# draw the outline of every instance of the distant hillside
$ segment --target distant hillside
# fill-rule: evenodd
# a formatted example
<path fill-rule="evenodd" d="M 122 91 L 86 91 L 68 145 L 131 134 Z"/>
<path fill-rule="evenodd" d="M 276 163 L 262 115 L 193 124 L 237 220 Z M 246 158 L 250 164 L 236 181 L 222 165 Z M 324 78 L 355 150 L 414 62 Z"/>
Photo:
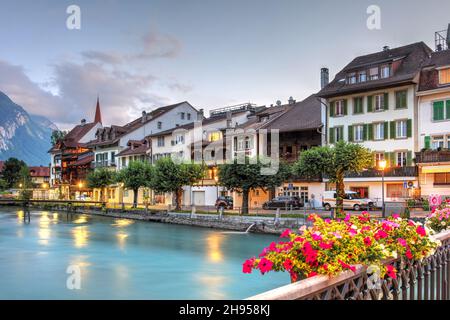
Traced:
<path fill-rule="evenodd" d="M 0 160 L 5 160 L 11 157 L 15 157 L 24 161 L 29 165 L 48 165 L 50 161 L 50 157 L 47 152 L 51 147 L 51 135 L 53 130 L 58 129 L 51 121 L 46 118 L 41 116 L 28 114 L 25 109 L 11 100 L 7 95 L 0 91 Z"/>

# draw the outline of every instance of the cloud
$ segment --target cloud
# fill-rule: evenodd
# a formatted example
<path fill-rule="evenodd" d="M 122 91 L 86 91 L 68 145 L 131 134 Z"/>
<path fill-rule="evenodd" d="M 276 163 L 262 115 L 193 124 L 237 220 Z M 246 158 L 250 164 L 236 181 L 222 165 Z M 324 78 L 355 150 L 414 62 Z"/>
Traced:
<path fill-rule="evenodd" d="M 82 56 L 88 60 L 115 65 L 120 64 L 123 62 L 123 57 L 118 53 L 111 53 L 93 50 L 89 50 L 91 51 L 85 51 L 81 53 Z"/>
<path fill-rule="evenodd" d="M 171 35 L 167 34 L 159 33 L 153 30 L 142 37 L 143 52 L 137 55 L 137 57 L 142 59 L 153 58 L 172 58 L 178 56 L 181 51 L 182 47 L 181 43 L 178 39 Z"/>

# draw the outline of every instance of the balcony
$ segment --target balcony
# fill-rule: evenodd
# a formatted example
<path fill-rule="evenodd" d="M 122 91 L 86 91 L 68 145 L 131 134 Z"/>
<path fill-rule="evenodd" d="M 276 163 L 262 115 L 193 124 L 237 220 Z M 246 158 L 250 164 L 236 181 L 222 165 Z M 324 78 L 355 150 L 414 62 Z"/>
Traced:
<path fill-rule="evenodd" d="M 429 151 L 424 151 L 416 153 L 415 155 L 416 159 L 416 163 L 427 163 L 446 162 L 450 162 L 450 150 L 427 150 Z"/>
<path fill-rule="evenodd" d="M 115 167 L 116 165 L 116 163 L 111 161 L 106 160 L 104 161 L 96 161 L 92 162 L 92 168 L 100 168 L 111 167 Z"/>
<path fill-rule="evenodd" d="M 418 171 L 416 166 L 405 166 L 403 167 L 394 167 L 386 168 L 384 174 L 385 177 L 414 177 L 418 176 Z M 382 171 L 375 169 L 369 169 L 359 173 L 351 173 L 346 175 L 346 178 L 363 178 L 382 177 Z"/>

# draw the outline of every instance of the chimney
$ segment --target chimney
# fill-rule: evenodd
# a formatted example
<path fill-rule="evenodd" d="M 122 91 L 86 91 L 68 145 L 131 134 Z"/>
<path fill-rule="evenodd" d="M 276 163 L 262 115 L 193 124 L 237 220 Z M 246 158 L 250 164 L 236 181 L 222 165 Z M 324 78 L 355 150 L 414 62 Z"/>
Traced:
<path fill-rule="evenodd" d="M 84 126 L 86 123 L 86 119 L 82 119 L 81 121 L 81 125 Z"/>
<path fill-rule="evenodd" d="M 450 22 L 448 25 L 447 34 L 446 38 L 447 48 L 450 48 Z"/>
<path fill-rule="evenodd" d="M 282 105 L 281 100 L 277 100 L 276 103 L 277 106 L 281 106 Z"/>
<path fill-rule="evenodd" d="M 142 110 L 142 115 L 141 122 L 144 123 L 145 123 L 145 122 L 147 119 L 147 114 L 145 110 L 143 112 Z"/>
<path fill-rule="evenodd" d="M 231 128 L 232 126 L 232 113 L 231 111 L 227 111 L 226 114 L 226 126 L 227 128 Z"/>
<path fill-rule="evenodd" d="M 327 68 L 321 68 L 321 90 L 329 84 L 329 69 Z"/>
<path fill-rule="evenodd" d="M 383 49 L 384 52 L 388 51 L 390 48 L 389 46 L 384 46 Z"/>
<path fill-rule="evenodd" d="M 205 116 L 204 118 L 204 109 L 199 109 L 197 116 L 198 119 L 196 119 L 200 121 L 204 120 Z"/>
<path fill-rule="evenodd" d="M 288 100 L 288 104 L 291 105 L 295 103 L 296 102 L 291 95 Z"/>

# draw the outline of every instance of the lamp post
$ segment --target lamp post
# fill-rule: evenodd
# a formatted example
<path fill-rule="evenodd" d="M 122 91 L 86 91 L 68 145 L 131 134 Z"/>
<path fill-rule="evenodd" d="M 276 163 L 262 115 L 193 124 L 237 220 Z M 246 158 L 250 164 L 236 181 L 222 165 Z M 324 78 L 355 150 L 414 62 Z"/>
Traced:
<path fill-rule="evenodd" d="M 384 173 L 386 166 L 386 159 L 385 161 L 384 159 L 379 161 L 379 168 L 382 172 L 382 218 L 385 218 L 385 208 L 384 191 L 384 177 L 385 171 Z"/>
<path fill-rule="evenodd" d="M 80 181 L 78 184 L 79 192 L 79 200 L 81 200 L 81 190 L 83 187 L 83 182 Z"/>

